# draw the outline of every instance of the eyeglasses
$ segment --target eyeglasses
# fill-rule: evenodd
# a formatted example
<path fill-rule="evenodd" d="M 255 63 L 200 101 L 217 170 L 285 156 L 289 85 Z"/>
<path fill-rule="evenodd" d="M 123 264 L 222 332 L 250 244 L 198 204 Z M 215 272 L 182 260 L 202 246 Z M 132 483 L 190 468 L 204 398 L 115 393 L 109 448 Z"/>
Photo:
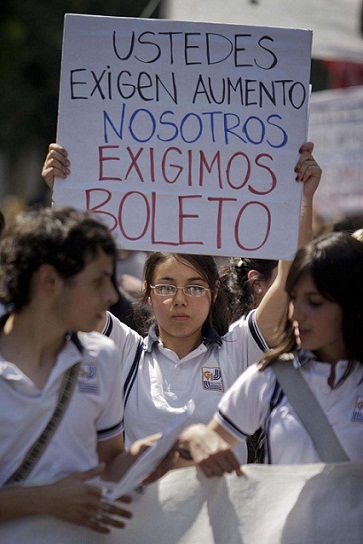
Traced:
<path fill-rule="evenodd" d="M 172 297 L 176 295 L 178 290 L 181 289 L 186 296 L 193 297 L 201 297 L 205 295 L 210 289 L 203 286 L 197 285 L 187 285 L 183 287 L 176 287 L 175 285 L 165 284 L 159 284 L 155 285 L 150 285 L 150 288 L 154 290 L 156 295 L 166 297 Z"/>

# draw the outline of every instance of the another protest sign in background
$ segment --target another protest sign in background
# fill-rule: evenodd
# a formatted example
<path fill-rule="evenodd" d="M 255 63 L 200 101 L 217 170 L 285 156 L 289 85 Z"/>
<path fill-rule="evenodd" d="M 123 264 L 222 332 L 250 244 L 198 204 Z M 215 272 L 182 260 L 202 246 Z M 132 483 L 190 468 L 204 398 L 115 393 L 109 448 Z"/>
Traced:
<path fill-rule="evenodd" d="M 137 250 L 164 250 L 217 255 L 250 255 L 268 258 L 291 258 L 296 250 L 301 192 L 301 185 L 295 182 L 294 167 L 297 161 L 299 148 L 306 139 L 312 32 L 305 30 L 242 26 L 238 25 L 67 15 L 65 19 L 57 141 L 69 151 L 73 171 L 67 181 L 55 181 L 54 204 L 68 204 L 96 211 L 107 223 L 114 234 L 120 247 Z"/>
<path fill-rule="evenodd" d="M 316 145 L 316 155 L 323 172 L 323 179 L 316 193 L 314 207 L 321 217 L 337 222 L 345 217 L 363 217 L 363 87 L 353 87 L 348 89 L 324 91 L 312 94 L 309 131 L 309 137 Z"/>

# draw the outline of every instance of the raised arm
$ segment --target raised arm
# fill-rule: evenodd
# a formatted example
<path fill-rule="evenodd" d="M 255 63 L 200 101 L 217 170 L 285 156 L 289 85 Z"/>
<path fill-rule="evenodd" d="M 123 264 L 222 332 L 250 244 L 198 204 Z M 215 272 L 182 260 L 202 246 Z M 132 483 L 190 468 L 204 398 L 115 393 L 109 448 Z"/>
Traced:
<path fill-rule="evenodd" d="M 278 273 L 276 279 L 267 292 L 261 302 L 256 311 L 256 318 L 258 326 L 269 347 L 274 347 L 278 344 L 279 338 L 279 332 L 283 326 L 287 317 L 288 299 L 285 290 L 285 286 L 286 278 L 290 269 L 291 261 L 280 261 L 278 267 Z M 312 239 L 313 198 L 320 182 L 322 171 L 312 154 L 314 146 L 312 142 L 307 142 L 299 150 L 300 156 L 295 168 L 296 176 L 296 181 L 304 183 L 300 215 L 299 229 L 298 248 L 302 247 Z"/>

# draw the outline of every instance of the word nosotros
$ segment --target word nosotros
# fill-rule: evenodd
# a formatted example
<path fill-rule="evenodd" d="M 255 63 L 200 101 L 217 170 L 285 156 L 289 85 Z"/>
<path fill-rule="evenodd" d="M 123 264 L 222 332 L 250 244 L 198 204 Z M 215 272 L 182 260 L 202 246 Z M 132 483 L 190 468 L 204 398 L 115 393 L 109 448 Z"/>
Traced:
<path fill-rule="evenodd" d="M 284 120 L 281 115 L 271 114 L 265 119 L 257 115 L 244 115 L 237 112 L 206 111 L 202 112 L 185 112 L 181 114 L 168 110 L 156 114 L 145 108 L 131 109 L 124 103 L 121 107 L 119 113 L 103 111 L 103 121 L 104 143 L 110 143 L 116 137 L 116 141 L 122 141 L 128 138 L 139 143 L 145 143 L 154 140 L 167 143 L 179 140 L 188 144 L 203 141 L 204 146 L 207 142 L 215 144 L 227 145 L 231 143 L 259 145 L 263 143 L 274 149 L 283 148 L 289 139 L 283 127 Z"/>

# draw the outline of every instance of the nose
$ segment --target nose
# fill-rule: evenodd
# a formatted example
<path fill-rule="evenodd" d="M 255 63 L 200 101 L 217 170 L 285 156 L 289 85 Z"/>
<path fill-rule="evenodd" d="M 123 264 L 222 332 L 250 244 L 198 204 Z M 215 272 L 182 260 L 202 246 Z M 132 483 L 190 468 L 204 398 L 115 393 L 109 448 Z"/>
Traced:
<path fill-rule="evenodd" d="M 292 321 L 294 320 L 294 316 L 295 308 L 294 304 L 291 302 L 289 302 L 288 313 L 289 320 Z"/>
<path fill-rule="evenodd" d="M 289 309 L 289 317 L 291 321 L 294 321 L 301 322 L 303 317 L 303 313 L 302 304 L 299 304 L 296 300 L 292 302 L 290 302 Z"/>
<path fill-rule="evenodd" d="M 107 305 L 110 306 L 114 304 L 118 301 L 119 295 L 119 294 L 115 286 L 111 280 L 105 294 L 105 298 L 107 302 Z"/>
<path fill-rule="evenodd" d="M 184 294 L 183 289 L 179 288 L 174 296 L 174 303 L 177 304 L 185 304 L 186 300 L 186 295 Z"/>

